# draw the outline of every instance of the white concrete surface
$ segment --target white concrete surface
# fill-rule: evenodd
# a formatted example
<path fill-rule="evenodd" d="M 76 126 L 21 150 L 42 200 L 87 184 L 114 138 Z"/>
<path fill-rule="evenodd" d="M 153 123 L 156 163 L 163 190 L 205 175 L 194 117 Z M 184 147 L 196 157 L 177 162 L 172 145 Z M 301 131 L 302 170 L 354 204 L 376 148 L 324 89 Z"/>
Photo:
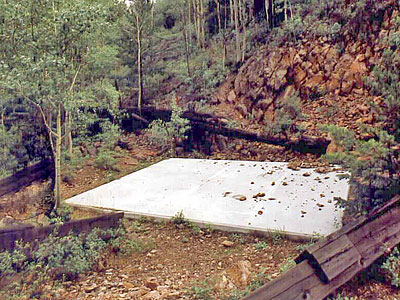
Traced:
<path fill-rule="evenodd" d="M 334 197 L 348 198 L 348 180 L 337 177 L 338 173 L 320 174 L 311 169 L 303 169 L 296 171 L 287 168 L 287 163 L 254 162 L 248 161 L 224 161 L 185 159 L 169 159 L 69 199 L 68 203 L 79 205 L 127 211 L 139 215 L 146 215 L 164 218 L 170 218 L 182 210 L 186 219 L 213 225 L 220 225 L 232 228 L 267 231 L 278 230 L 297 235 L 311 235 L 315 234 L 326 235 L 338 229 L 341 223 L 342 211 L 334 206 Z M 259 197 L 254 198 L 258 193 Z"/>

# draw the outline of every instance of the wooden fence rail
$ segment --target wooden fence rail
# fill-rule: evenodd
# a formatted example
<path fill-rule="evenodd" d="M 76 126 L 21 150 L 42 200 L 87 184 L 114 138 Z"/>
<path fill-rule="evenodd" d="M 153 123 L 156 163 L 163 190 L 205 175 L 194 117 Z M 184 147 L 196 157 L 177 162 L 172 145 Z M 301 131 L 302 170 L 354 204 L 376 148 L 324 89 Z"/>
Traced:
<path fill-rule="evenodd" d="M 43 179 L 47 178 L 52 175 L 53 169 L 53 164 L 51 160 L 45 160 L 19 171 L 12 175 L 8 177 L 4 178 L 0 180 L 0 197 L 4 195 L 12 192 L 16 192 L 21 189 L 29 185 L 34 181 Z"/>
<path fill-rule="evenodd" d="M 11 250 L 15 248 L 15 242 L 21 241 L 24 243 L 29 243 L 35 241 L 41 241 L 47 238 L 56 228 L 58 231 L 58 236 L 61 237 L 67 235 L 71 232 L 76 234 L 83 233 L 87 233 L 96 228 L 102 229 L 115 228 L 120 225 L 120 221 L 123 217 L 125 213 L 121 212 L 122 213 L 114 213 L 92 218 L 71 221 L 60 225 L 52 225 L 41 227 L 35 227 L 31 225 L 20 225 L 9 228 L 0 228 L 0 251 Z"/>
<path fill-rule="evenodd" d="M 297 266 L 276 279 L 268 283 L 244 299 L 246 300 L 301 300 L 305 299 L 320 300 L 325 298 L 366 268 L 388 251 L 400 243 L 400 196 L 396 196 L 383 207 L 357 220 L 312 246 L 302 253 L 296 260 Z"/>
<path fill-rule="evenodd" d="M 331 141 L 323 137 L 304 136 L 295 140 L 291 140 L 286 137 L 275 137 L 263 134 L 259 134 L 239 129 L 230 128 L 223 122 L 221 117 L 209 114 L 198 113 L 191 111 L 185 111 L 182 116 L 188 119 L 193 127 L 197 127 L 212 134 L 216 134 L 228 137 L 242 139 L 250 141 L 256 141 L 276 145 L 284 146 L 298 152 L 304 153 L 308 152 L 321 154 L 325 153 L 330 142 Z M 141 112 L 146 121 L 151 121 L 155 119 L 159 119 L 168 120 L 172 114 L 171 110 L 165 109 L 158 109 L 154 107 L 143 107 Z M 127 108 L 127 111 L 136 115 L 140 113 L 137 108 Z"/>

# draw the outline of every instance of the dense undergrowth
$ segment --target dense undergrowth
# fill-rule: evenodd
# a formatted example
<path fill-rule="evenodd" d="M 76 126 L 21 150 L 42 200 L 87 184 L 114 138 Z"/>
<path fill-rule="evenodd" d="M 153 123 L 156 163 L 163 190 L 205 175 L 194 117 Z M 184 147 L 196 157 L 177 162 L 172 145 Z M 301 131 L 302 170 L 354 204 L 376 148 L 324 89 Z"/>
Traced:
<path fill-rule="evenodd" d="M 0 298 L 8 300 L 15 299 L 48 299 L 51 292 L 55 292 L 62 282 L 76 280 L 82 275 L 89 271 L 101 268 L 110 253 L 119 253 L 122 255 L 129 255 L 136 251 L 141 250 L 144 246 L 138 241 L 131 240 L 126 238 L 126 233 L 123 227 L 115 229 L 109 229 L 105 230 L 93 229 L 89 234 L 75 234 L 71 233 L 62 237 L 58 236 L 57 229 L 49 236 L 44 241 L 24 244 L 19 242 L 13 250 L 0 253 L 0 283 L 1 289 L 0 294 Z"/>

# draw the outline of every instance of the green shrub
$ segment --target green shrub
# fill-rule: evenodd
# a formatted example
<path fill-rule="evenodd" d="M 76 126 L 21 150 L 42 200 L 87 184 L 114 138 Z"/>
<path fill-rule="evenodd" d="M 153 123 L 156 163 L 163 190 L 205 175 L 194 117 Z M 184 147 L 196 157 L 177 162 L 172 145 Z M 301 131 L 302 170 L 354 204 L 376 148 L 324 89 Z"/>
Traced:
<path fill-rule="evenodd" d="M 113 171 L 119 171 L 118 167 L 116 165 L 118 160 L 114 158 L 115 152 L 112 150 L 102 148 L 99 152 L 94 162 L 94 166 L 101 169 Z"/>
<path fill-rule="evenodd" d="M 400 287 L 400 249 L 399 247 L 395 247 L 390 254 L 384 261 L 382 265 L 382 268 L 385 272 L 385 276 L 386 280 L 396 287 Z"/>
<path fill-rule="evenodd" d="M 6 276 L 14 274 L 17 270 L 23 266 L 26 261 L 27 257 L 26 256 L 21 249 L 15 249 L 15 250 L 11 252 L 7 251 L 3 252 L 0 253 L 0 275 L 2 276 Z"/>
<path fill-rule="evenodd" d="M 374 135 L 374 138 L 367 141 L 356 139 L 352 131 L 332 125 L 321 126 L 321 129 L 328 131 L 337 144 L 342 146 L 344 151 L 325 155 L 325 157 L 330 163 L 340 164 L 349 169 L 351 173 L 350 184 L 352 187 L 354 200 L 350 201 L 340 201 L 339 205 L 346 208 L 348 213 L 356 215 L 368 212 L 384 203 L 399 191 L 399 180 L 397 172 L 397 166 L 395 162 L 396 152 L 392 147 L 396 145 L 394 136 L 389 135 L 386 131 L 370 128 L 369 132 Z"/>
<path fill-rule="evenodd" d="M 62 224 L 71 220 L 71 217 L 73 210 L 70 206 L 64 204 L 56 210 L 53 210 L 50 214 L 49 219 L 50 217 L 50 224 Z"/>
<path fill-rule="evenodd" d="M 261 241 L 259 242 L 254 245 L 254 249 L 257 250 L 264 250 L 268 248 L 268 243 L 265 241 Z"/>
<path fill-rule="evenodd" d="M 294 260 L 293 259 L 289 259 L 287 260 L 279 266 L 281 274 L 282 273 L 284 273 L 296 266 L 296 264 Z"/>
<path fill-rule="evenodd" d="M 95 229 L 86 235 L 76 235 L 72 234 L 62 237 L 57 236 L 57 231 L 52 234 L 46 239 L 37 245 L 16 243 L 16 248 L 12 251 L 5 251 L 0 253 L 0 275 L 4 278 L 16 278 L 9 276 L 14 276 L 18 273 L 22 274 L 23 281 L 16 281 L 5 287 L 0 292 L 0 299 L 25 299 L 40 298 L 45 290 L 55 284 L 54 279 L 63 280 L 69 280 L 77 278 L 79 275 L 88 271 L 93 267 L 104 254 L 104 249 L 118 238 L 125 234 L 125 231 L 121 228 L 103 230 Z M 103 240 L 104 236 L 111 239 L 107 242 Z M 28 256 L 24 253 L 30 253 Z"/>
<path fill-rule="evenodd" d="M 212 289 L 209 284 L 205 281 L 201 282 L 200 281 L 199 285 L 196 285 L 191 288 L 192 295 L 194 296 L 194 299 L 201 300 L 212 300 L 211 294 Z"/>
<path fill-rule="evenodd" d="M 296 123 L 302 119 L 301 106 L 300 97 L 299 99 L 298 93 L 296 93 L 287 99 L 278 101 L 275 111 L 274 121 L 268 125 L 265 129 L 267 134 L 271 135 L 282 134 L 286 136 L 286 137 L 290 134 L 295 134 L 301 131 Z"/>
<path fill-rule="evenodd" d="M 187 221 L 183 213 L 183 210 L 180 210 L 182 211 L 176 213 L 171 219 L 171 222 L 174 224 L 180 225 L 181 224 L 186 224 L 187 222 Z"/>
<path fill-rule="evenodd" d="M 357 299 L 355 297 L 351 297 L 343 296 L 339 293 L 335 298 L 330 298 L 327 300 L 353 300 Z"/>
<path fill-rule="evenodd" d="M 183 117 L 183 109 L 176 103 L 176 99 L 172 97 L 171 103 L 172 109 L 172 113 L 169 123 L 159 119 L 152 122 L 147 130 L 150 134 L 154 142 L 165 147 L 170 145 L 173 155 L 175 155 L 176 149 L 177 140 L 187 138 L 187 133 L 190 129 L 189 120 Z"/>

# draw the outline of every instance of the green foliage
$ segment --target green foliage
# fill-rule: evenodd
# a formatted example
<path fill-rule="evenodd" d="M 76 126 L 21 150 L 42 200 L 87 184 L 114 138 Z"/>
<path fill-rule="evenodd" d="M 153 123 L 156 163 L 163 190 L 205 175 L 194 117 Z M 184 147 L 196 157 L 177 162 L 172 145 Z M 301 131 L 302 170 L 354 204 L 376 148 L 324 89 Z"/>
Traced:
<path fill-rule="evenodd" d="M 28 244 L 17 243 L 15 248 L 12 252 L 8 251 L 0 253 L 0 273 L 3 278 L 16 278 L 15 275 L 21 274 L 24 280 L 12 283 L 4 287 L 0 292 L 0 297 L 7 299 L 24 299 L 41 298 L 43 291 L 49 287 L 54 286 L 56 279 L 64 281 L 71 280 L 88 271 L 95 265 L 104 254 L 104 250 L 117 239 L 125 234 L 124 230 L 121 228 L 103 230 L 95 229 L 86 235 L 80 234 L 81 235 L 70 234 L 63 237 L 57 237 L 57 231 L 52 234 L 46 239 L 40 243 Z M 106 242 L 102 237 L 111 238 Z M 27 256 L 25 253 L 31 253 Z"/>
<path fill-rule="evenodd" d="M 254 245 L 254 249 L 257 250 L 264 250 L 268 248 L 268 243 L 265 241 L 261 241 L 255 244 Z"/>
<path fill-rule="evenodd" d="M 301 103 L 297 93 L 296 93 L 287 99 L 281 100 L 278 101 L 275 111 L 274 121 L 270 124 L 267 125 L 266 130 L 267 134 L 273 135 L 280 134 L 287 136 L 290 134 L 294 134 L 299 133 L 300 129 L 296 123 L 302 119 L 301 107 Z"/>
<path fill-rule="evenodd" d="M 367 141 L 359 140 L 355 139 L 354 133 L 344 128 L 341 128 L 331 125 L 320 127 L 329 132 L 337 144 L 342 146 L 344 151 L 324 155 L 332 163 L 342 164 L 351 171 L 351 176 L 350 183 L 354 189 L 355 201 L 344 201 L 339 204 L 346 207 L 350 213 L 356 214 L 367 212 L 381 205 L 399 191 L 399 179 L 397 173 L 398 166 L 395 161 L 396 151 L 392 148 L 396 144 L 394 136 L 390 135 L 385 131 L 377 129 L 368 128 L 369 132 L 375 136 Z"/>
<path fill-rule="evenodd" d="M 120 249 L 120 253 L 123 255 L 128 256 L 135 253 L 144 253 L 150 250 L 155 248 L 155 246 L 154 242 L 150 240 L 146 241 L 145 241 L 134 239 L 122 238 L 124 239 L 120 239 L 120 240 L 114 244 L 117 244 Z"/>
<path fill-rule="evenodd" d="M 20 167 L 26 164 L 28 160 L 26 149 L 22 147 L 22 142 L 19 136 L 12 130 L 6 130 L 5 126 L 0 126 L 0 178 L 10 175 L 14 171 L 15 171 Z"/>
<path fill-rule="evenodd" d="M 237 290 L 233 291 L 230 295 L 223 299 L 226 300 L 240 300 L 252 292 L 261 287 L 265 284 L 267 280 L 271 280 L 271 277 L 265 275 L 265 269 L 264 271 L 258 274 L 257 274 L 256 278 L 251 281 L 246 287 L 244 290 Z"/>
<path fill-rule="evenodd" d="M 400 252 L 399 245 L 392 250 L 392 251 L 389 256 L 385 259 L 381 267 L 385 272 L 385 276 L 386 280 L 390 282 L 393 286 L 398 287 L 400 286 Z"/>
<path fill-rule="evenodd" d="M 101 149 L 97 155 L 95 160 L 94 162 L 94 166 L 101 169 L 113 171 L 119 171 L 119 170 L 116 165 L 117 161 L 114 157 L 115 152 L 111 150 L 107 149 Z"/>
<path fill-rule="evenodd" d="M 106 119 L 115 118 L 119 110 L 118 101 L 121 96 L 113 77 L 119 74 L 119 49 L 117 44 L 111 45 L 119 34 L 115 34 L 117 21 L 116 4 L 113 0 L 92 2 L 88 0 L 70 1 L 54 1 L 50 3 L 43 1 L 32 2 L 27 0 L 0 3 L 0 75 L 0 107 L 10 122 L 6 125 L 11 129 L 17 130 L 21 139 L 15 147 L 10 142 L 6 147 L 10 153 L 22 149 L 28 153 L 15 155 L 19 165 L 26 165 L 30 161 L 57 153 L 48 150 L 56 138 L 56 117 L 59 107 L 61 110 L 63 123 L 68 112 L 70 123 L 63 126 L 62 135 L 71 130 L 75 142 L 80 143 L 88 140 L 99 132 L 105 132 L 106 127 L 102 125 Z M 6 169 L 14 171 L 15 161 L 11 160 Z M 100 126 L 98 132 L 89 130 Z M 49 138 L 49 131 L 53 132 Z"/>
<path fill-rule="evenodd" d="M 7 251 L 3 252 L 0 253 L 0 275 L 3 276 L 7 276 L 12 275 L 16 273 L 17 267 L 19 267 L 23 266 L 26 261 L 27 257 L 26 256 L 23 252 L 22 250 L 17 248 L 17 249 L 12 252 Z"/>
<path fill-rule="evenodd" d="M 245 245 L 246 239 L 245 241 L 244 237 L 237 233 L 233 233 L 231 237 L 234 242 L 238 242 L 243 245 L 244 243 Z"/>
<path fill-rule="evenodd" d="M 306 30 L 303 20 L 297 16 L 292 19 L 290 19 L 285 22 L 279 27 L 274 28 L 271 34 L 272 36 L 271 40 L 273 45 L 278 46 L 282 45 L 287 42 L 292 43 L 297 43 L 301 36 Z"/>
<path fill-rule="evenodd" d="M 351 297 L 343 296 L 339 293 L 340 294 L 337 294 L 335 298 L 328 298 L 328 300 L 353 300 L 357 299 L 355 297 Z"/>
<path fill-rule="evenodd" d="M 287 260 L 283 263 L 279 265 L 280 272 L 283 273 L 284 273 L 296 266 L 296 264 L 294 260 L 293 259 L 289 259 Z"/>
<path fill-rule="evenodd" d="M 187 138 L 187 133 L 190 129 L 189 120 L 182 116 L 183 110 L 176 102 L 176 100 L 172 100 L 171 103 L 172 109 L 172 113 L 170 121 L 166 122 L 162 120 L 156 120 L 152 122 L 149 126 L 148 131 L 151 135 L 152 139 L 156 142 L 165 146 L 169 144 L 171 145 L 171 150 L 174 151 L 176 146 L 177 139 L 183 139 Z"/>
<path fill-rule="evenodd" d="M 89 158 L 88 156 L 84 156 L 80 151 L 74 151 L 73 155 L 71 157 L 68 152 L 64 152 L 64 155 L 62 159 L 64 172 L 63 170 L 63 181 L 70 184 L 77 170 L 81 169 L 81 168 L 86 162 Z"/>
<path fill-rule="evenodd" d="M 182 224 L 186 224 L 187 222 L 186 218 L 184 217 L 183 210 L 180 210 L 182 211 L 176 213 L 171 219 L 171 222 L 174 224 L 180 225 Z"/>
<path fill-rule="evenodd" d="M 373 69 L 373 75 L 365 82 L 370 89 L 373 95 L 379 96 L 383 97 L 383 103 L 376 104 L 371 102 L 373 110 L 377 114 L 379 119 L 385 123 L 384 129 L 386 130 L 396 138 L 396 141 L 400 141 L 400 73 L 399 69 L 400 63 L 400 55 L 396 52 L 389 48 L 384 51 L 383 56 L 382 63 Z M 396 42 L 393 41 L 393 46 L 396 47 Z"/>
<path fill-rule="evenodd" d="M 50 224 L 63 224 L 71 220 L 71 217 L 73 210 L 70 206 L 64 204 L 56 210 L 52 211 L 50 214 Z"/>
<path fill-rule="evenodd" d="M 192 296 L 193 294 L 194 299 L 201 300 L 212 300 L 211 293 L 212 289 L 208 283 L 209 282 L 204 281 L 202 282 L 200 282 L 199 285 L 196 285 L 191 288 Z"/>

